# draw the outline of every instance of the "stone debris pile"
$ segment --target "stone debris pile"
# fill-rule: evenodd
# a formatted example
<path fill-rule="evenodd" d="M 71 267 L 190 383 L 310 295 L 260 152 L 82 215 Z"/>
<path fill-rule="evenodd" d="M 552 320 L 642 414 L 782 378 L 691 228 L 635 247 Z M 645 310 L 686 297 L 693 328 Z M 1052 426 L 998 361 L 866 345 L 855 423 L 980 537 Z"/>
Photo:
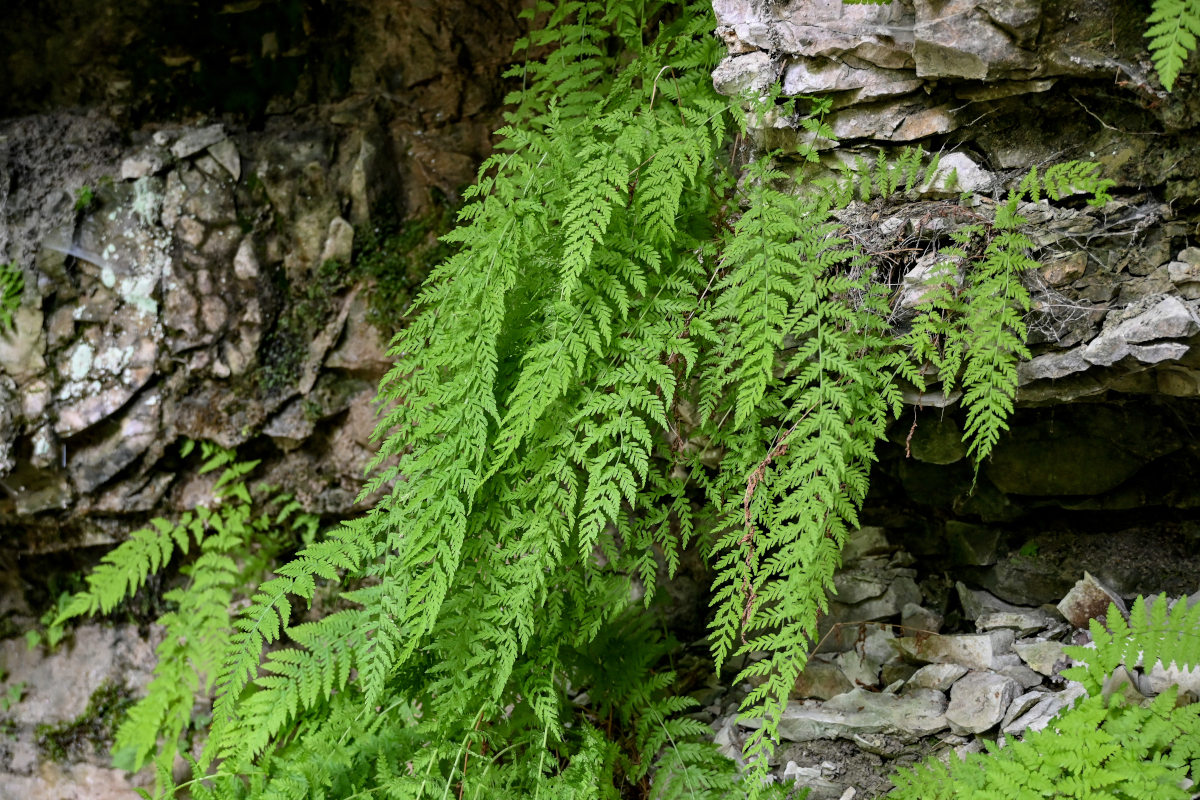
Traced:
<path fill-rule="evenodd" d="M 1089 644 L 1088 624 L 1094 617 L 1102 622 L 1111 602 L 1126 614 L 1124 600 L 1088 572 L 1057 604 L 1023 608 L 957 581 L 952 594 L 975 632 L 943 632 L 943 614 L 924 606 L 909 554 L 889 545 L 880 528 L 866 528 L 855 533 L 845 551 L 845 565 L 834 581 L 838 591 L 823 622 L 821 640 L 794 689 L 779 728 L 776 778 L 810 788 L 812 800 L 840 800 L 843 796 L 872 797 L 887 790 L 886 774 L 932 753 L 980 750 L 984 737 L 995 740 L 1045 728 L 1055 716 L 1085 694 L 1083 686 L 1060 676 L 1072 662 L 1064 653 L 1064 646 Z M 1143 674 L 1140 669 L 1113 676 L 1113 689 L 1150 697 L 1173 685 L 1200 698 L 1200 669 L 1187 674 L 1158 667 Z M 743 685 L 713 707 L 715 740 L 723 753 L 737 760 L 752 721 L 737 723 L 738 698 L 751 687 Z M 810 763 L 791 756 L 838 752 L 855 762 L 853 750 L 829 750 L 836 739 L 850 744 L 862 755 L 873 755 L 874 785 L 853 785 L 853 769 L 840 770 L 837 761 Z"/>

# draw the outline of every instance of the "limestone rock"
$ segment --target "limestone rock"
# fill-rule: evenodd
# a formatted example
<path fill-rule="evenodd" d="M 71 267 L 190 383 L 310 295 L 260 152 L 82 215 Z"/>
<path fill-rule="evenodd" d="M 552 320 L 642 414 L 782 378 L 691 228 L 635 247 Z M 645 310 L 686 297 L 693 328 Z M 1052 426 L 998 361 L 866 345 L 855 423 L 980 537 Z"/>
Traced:
<path fill-rule="evenodd" d="M 1064 644 L 1057 641 L 1047 640 L 1017 641 L 1013 646 L 1014 651 L 1030 668 L 1044 676 L 1052 677 L 1056 675 L 1069 664 L 1069 660 L 1064 651 Z"/>
<path fill-rule="evenodd" d="M 944 692 L 950 689 L 957 680 L 968 673 L 968 668 L 959 664 L 930 664 L 922 667 L 906 682 L 906 689 L 930 689 Z"/>
<path fill-rule="evenodd" d="M 943 616 L 935 611 L 914 603 L 908 603 L 901 609 L 901 626 L 906 634 L 931 633 L 939 632 L 944 621 Z"/>
<path fill-rule="evenodd" d="M 1001 629 L 981 634 L 940 635 L 897 638 L 896 646 L 904 657 L 917 662 L 944 664 L 956 664 L 980 671 L 989 670 L 997 666 L 999 657 L 1012 652 L 1012 647 L 1015 637 L 1013 631 Z"/>
<path fill-rule="evenodd" d="M 223 139 L 207 147 L 207 152 L 229 175 L 235 182 L 241 177 L 241 160 L 236 146 L 230 139 Z"/>
<path fill-rule="evenodd" d="M 1002 721 L 1002 732 L 1006 734 L 1018 734 L 1028 730 L 1036 731 L 1044 729 L 1061 711 L 1071 705 L 1078 699 L 1086 694 L 1086 690 L 1079 683 L 1071 683 L 1066 690 L 1059 692 L 1047 692 L 1040 697 L 1025 711 L 1010 721 Z M 1027 705 L 1024 700 L 1020 705 Z"/>
<path fill-rule="evenodd" d="M 778 77 L 779 63 L 768 54 L 760 50 L 748 54 L 730 57 L 721 62 L 713 72 L 713 83 L 718 92 L 729 95 L 736 95 L 746 91 L 765 92 Z"/>
<path fill-rule="evenodd" d="M 1091 619 L 1106 617 L 1110 603 L 1115 605 L 1121 614 L 1127 616 L 1128 611 L 1122 598 L 1086 571 L 1083 576 L 1058 605 L 1058 609 L 1068 621 L 1077 628 L 1086 629 Z"/>
<path fill-rule="evenodd" d="M 225 139 L 226 135 L 223 124 L 216 124 L 202 128 L 190 130 L 183 134 L 170 148 L 172 154 L 177 158 L 183 159 L 193 155 Z"/>
<path fill-rule="evenodd" d="M 1139 313 L 1128 317 L 1111 327 L 1106 324 L 1106 329 L 1084 349 L 1083 356 L 1089 363 L 1105 366 L 1112 364 L 1131 353 L 1131 345 L 1148 343 L 1163 339 L 1179 339 L 1188 337 L 1200 331 L 1200 321 L 1194 309 L 1175 296 L 1166 296 L 1144 309 L 1138 306 Z"/>
<path fill-rule="evenodd" d="M 789 697 L 797 700 L 811 698 L 825 700 L 851 690 L 854 686 L 835 661 L 836 656 L 828 654 L 816 654 L 809 658 L 804 670 L 798 677 Z"/>
<path fill-rule="evenodd" d="M 856 735 L 882 733 L 904 736 L 925 736 L 943 729 L 948 725 L 945 715 L 946 697 L 940 692 L 923 689 L 900 695 L 871 692 L 864 689 L 855 689 L 823 703 L 811 701 L 790 704 L 783 713 L 779 728 L 781 740 L 803 742 L 826 738 L 852 738 Z"/>
<path fill-rule="evenodd" d="M 988 672 L 977 671 L 969 673 L 955 683 L 950 692 L 950 699 L 946 712 L 946 718 L 955 733 L 980 734 L 992 728 L 1001 722 L 1009 706 L 1016 697 L 1019 690 L 1018 683 L 1010 678 Z"/>

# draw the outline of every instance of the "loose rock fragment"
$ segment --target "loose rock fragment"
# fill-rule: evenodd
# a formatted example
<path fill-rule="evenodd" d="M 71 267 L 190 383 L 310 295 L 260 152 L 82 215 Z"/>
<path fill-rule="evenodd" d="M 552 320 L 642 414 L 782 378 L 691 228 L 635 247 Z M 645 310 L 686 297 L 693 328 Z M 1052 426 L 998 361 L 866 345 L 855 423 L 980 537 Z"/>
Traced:
<path fill-rule="evenodd" d="M 954 732 L 976 734 L 986 731 L 1000 723 L 1006 711 L 1018 693 L 1018 683 L 1010 678 L 988 672 L 972 672 L 955 683 L 951 690 L 950 699 L 945 715 Z"/>

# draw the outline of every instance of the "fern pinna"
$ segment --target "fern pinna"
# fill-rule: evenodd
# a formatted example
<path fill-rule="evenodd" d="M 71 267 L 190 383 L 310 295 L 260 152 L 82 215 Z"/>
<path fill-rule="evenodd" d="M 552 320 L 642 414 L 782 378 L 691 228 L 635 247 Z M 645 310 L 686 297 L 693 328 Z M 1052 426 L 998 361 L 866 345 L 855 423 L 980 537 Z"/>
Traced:
<path fill-rule="evenodd" d="M 540 3 L 530 14 L 546 22 L 517 51 L 543 54 L 514 68 L 510 115 L 447 241 L 457 247 L 419 294 L 411 324 L 393 340 L 394 367 L 382 382 L 378 456 L 364 494 L 383 493 L 375 509 L 302 548 L 258 587 L 222 633 L 211 730 L 188 790 L 198 798 L 444 797 L 618 797 L 623 790 L 663 798 L 760 794 L 779 720 L 814 635 L 843 541 L 865 498 L 875 443 L 900 404 L 902 379 L 921 386 L 932 363 L 943 382 L 963 385 L 972 453 L 986 459 L 1011 408 L 1023 340 L 1021 271 L 1031 264 L 1019 227 L 1022 202 L 1105 188 L 1090 165 L 1068 164 L 1026 179 L 998 210 L 957 233 L 907 333 L 897 336 L 889 324 L 889 288 L 831 215 L 854 200 L 914 191 L 937 171 L 918 150 L 865 163 L 836 179 L 795 188 L 770 154 L 759 154 L 739 182 L 732 144 L 740 111 L 713 92 L 710 73 L 722 54 L 708 3 L 623 2 Z M 717 662 L 747 655 L 741 679 L 756 682 L 741 711 L 759 723 L 747 746 L 750 774 L 741 777 L 703 741 L 704 727 L 684 715 L 695 701 L 673 694 L 674 672 L 661 668 L 663 645 L 634 600 L 650 604 L 661 572 L 671 576 L 687 546 L 699 547 L 715 571 L 711 644 Z M 140 575 L 166 558 L 169 541 L 135 539 Z M 823 103 L 800 124 L 814 136 L 830 139 Z M 228 587 L 223 548 L 212 555 L 213 585 Z M 332 606 L 304 612 L 331 583 L 342 589 Z M 182 700 L 171 696 L 169 718 L 181 719 Z M 142 581 L 127 577 L 116 598 Z M 179 731 L 158 723 L 172 745 Z"/>

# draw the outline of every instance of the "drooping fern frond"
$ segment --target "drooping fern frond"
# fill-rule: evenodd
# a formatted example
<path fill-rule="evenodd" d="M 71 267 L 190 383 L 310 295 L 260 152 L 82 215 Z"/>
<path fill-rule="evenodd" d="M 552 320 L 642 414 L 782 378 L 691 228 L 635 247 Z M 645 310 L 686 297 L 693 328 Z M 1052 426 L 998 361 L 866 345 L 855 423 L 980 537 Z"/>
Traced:
<path fill-rule="evenodd" d="M 1154 0 L 1151 13 L 1146 22 L 1148 26 L 1145 37 L 1150 39 L 1149 48 L 1162 85 L 1168 91 L 1172 90 L 1187 57 L 1197 47 L 1197 39 L 1200 35 L 1200 0 Z"/>
<path fill-rule="evenodd" d="M 21 302 L 24 289 L 24 281 L 23 274 L 19 268 L 15 263 L 0 263 L 0 335 L 14 327 L 14 315 Z"/>

